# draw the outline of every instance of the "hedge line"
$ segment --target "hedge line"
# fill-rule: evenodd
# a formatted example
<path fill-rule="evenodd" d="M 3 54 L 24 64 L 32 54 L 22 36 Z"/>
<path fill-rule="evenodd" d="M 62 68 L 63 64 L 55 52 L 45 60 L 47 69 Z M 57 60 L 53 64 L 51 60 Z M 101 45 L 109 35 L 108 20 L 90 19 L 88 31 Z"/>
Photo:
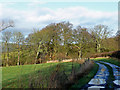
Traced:
<path fill-rule="evenodd" d="M 103 57 L 108 57 L 106 56 L 113 57 L 120 59 L 120 51 L 110 51 L 112 52 L 107 52 L 94 54 L 90 56 L 90 58 Z"/>

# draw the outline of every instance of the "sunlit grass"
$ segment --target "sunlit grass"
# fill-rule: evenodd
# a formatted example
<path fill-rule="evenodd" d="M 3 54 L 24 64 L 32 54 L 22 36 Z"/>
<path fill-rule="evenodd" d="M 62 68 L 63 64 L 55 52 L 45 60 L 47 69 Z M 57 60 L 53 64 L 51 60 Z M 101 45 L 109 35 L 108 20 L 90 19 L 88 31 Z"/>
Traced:
<path fill-rule="evenodd" d="M 27 87 L 25 88 L 29 87 L 28 84 L 29 84 L 29 80 L 32 78 L 39 76 L 39 74 L 41 74 L 43 78 L 47 79 L 48 78 L 49 78 L 51 73 L 53 72 L 51 71 L 54 71 L 57 64 L 62 64 L 65 71 L 66 75 L 70 75 L 72 70 L 72 62 L 68 62 L 62 63 L 63 62 L 59 62 L 57 63 L 46 63 L 42 64 L 30 65 L 23 65 L 17 66 L 3 67 L 2 70 L 3 71 L 2 74 L 2 79 L 3 87 L 12 88 L 17 87 L 17 88 L 21 86 L 19 86 L 22 82 L 22 85 L 25 85 L 22 87 Z M 77 70 L 80 65 L 78 63 L 74 63 L 74 65 L 76 68 Z M 46 83 L 48 82 L 46 81 L 45 81 Z M 47 87 L 46 85 L 45 87 Z M 38 73 L 39 72 L 41 73 Z"/>

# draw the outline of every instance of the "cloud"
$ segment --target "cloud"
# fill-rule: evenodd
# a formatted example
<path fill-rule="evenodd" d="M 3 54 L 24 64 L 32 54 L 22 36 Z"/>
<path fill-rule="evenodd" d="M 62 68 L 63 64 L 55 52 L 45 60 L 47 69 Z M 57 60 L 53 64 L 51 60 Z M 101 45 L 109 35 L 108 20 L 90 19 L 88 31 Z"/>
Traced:
<path fill-rule="evenodd" d="M 44 1 L 42 1 L 34 0 L 34 2 L 32 1 L 33 2 L 28 2 L 27 6 L 31 7 L 35 6 L 33 7 L 40 5 L 48 3 Z"/>
<path fill-rule="evenodd" d="M 31 29 L 34 28 L 41 28 L 51 23 L 65 21 L 69 21 L 75 25 L 75 26 L 79 25 L 88 26 L 93 26 L 97 24 L 104 24 L 109 26 L 110 27 L 116 28 L 117 27 L 117 23 L 118 17 L 117 19 L 118 13 L 119 12 L 112 12 L 98 11 L 92 10 L 84 7 L 78 6 L 62 8 L 57 8 L 55 9 L 43 7 L 44 8 L 34 7 L 30 7 L 32 8 L 28 10 L 24 9 L 10 8 L 7 7 L 7 5 L 3 6 L 0 5 L 0 11 L 2 11 L 2 14 L 0 13 L 1 18 L 4 19 L 13 19 L 15 22 L 16 28 L 25 29 L 29 32 L 31 32 Z M 34 3 L 30 5 L 34 5 L 38 3 Z"/>

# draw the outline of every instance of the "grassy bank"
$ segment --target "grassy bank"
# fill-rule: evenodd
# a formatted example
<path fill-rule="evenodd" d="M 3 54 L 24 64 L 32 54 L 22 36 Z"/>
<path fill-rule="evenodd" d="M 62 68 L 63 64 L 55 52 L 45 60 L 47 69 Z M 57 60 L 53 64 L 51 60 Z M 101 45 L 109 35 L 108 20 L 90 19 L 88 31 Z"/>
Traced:
<path fill-rule="evenodd" d="M 77 84 L 74 84 L 71 88 L 71 89 L 76 88 L 80 88 L 86 84 L 93 78 L 96 73 L 97 73 L 98 69 L 99 66 L 96 64 L 94 64 L 94 65 L 87 75 L 83 76 L 82 78 L 78 80 L 79 81 L 75 83 Z"/>
<path fill-rule="evenodd" d="M 112 58 L 96 58 L 92 60 L 98 61 L 102 61 L 114 64 L 120 66 L 120 61 L 116 59 Z"/>
<path fill-rule="evenodd" d="M 51 73 L 55 70 L 57 65 L 60 64 L 62 65 L 62 68 L 64 68 L 65 72 L 66 75 L 70 75 L 72 70 L 72 62 L 66 62 L 62 63 L 46 63 L 42 64 L 30 65 L 17 66 L 3 67 L 2 70 L 2 83 L 3 88 L 26 88 L 30 87 L 31 82 L 38 82 L 34 80 L 40 79 L 38 80 L 43 82 L 39 82 L 42 83 L 43 86 L 41 87 L 47 87 L 48 83 L 47 83 L 50 77 Z M 78 63 L 74 63 L 75 68 L 76 66 L 76 72 L 77 70 L 80 66 Z"/>

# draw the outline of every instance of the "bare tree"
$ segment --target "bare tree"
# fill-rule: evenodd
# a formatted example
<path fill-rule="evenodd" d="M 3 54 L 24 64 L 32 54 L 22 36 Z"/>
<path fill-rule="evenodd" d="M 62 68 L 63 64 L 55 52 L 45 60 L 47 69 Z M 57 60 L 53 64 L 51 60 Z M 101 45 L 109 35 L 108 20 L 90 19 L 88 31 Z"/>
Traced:
<path fill-rule="evenodd" d="M 78 28 L 74 29 L 73 34 L 73 42 L 76 44 L 73 44 L 75 48 L 76 47 L 78 51 L 78 58 L 81 59 L 82 59 L 83 53 L 84 48 L 85 49 L 87 45 L 91 40 L 89 39 L 91 39 L 90 36 L 90 35 L 87 28 L 82 28 L 81 26 L 77 26 L 77 27 Z"/>
<path fill-rule="evenodd" d="M 24 35 L 20 32 L 14 32 L 13 35 L 14 43 L 15 41 L 17 45 L 18 55 L 18 60 L 17 65 L 20 65 L 20 45 L 23 41 L 24 39 Z"/>
<path fill-rule="evenodd" d="M 104 25 L 98 25 L 94 26 L 94 30 L 93 28 L 91 35 L 92 33 L 94 40 L 96 44 L 96 48 L 97 52 L 100 52 L 101 44 L 102 40 L 107 39 L 108 35 L 109 36 L 111 32 L 112 31 L 108 29 L 108 26 Z"/>
<path fill-rule="evenodd" d="M 14 27 L 14 22 L 11 20 L 10 20 L 7 22 L 6 23 L 3 19 L 3 21 L 0 21 L 0 32 L 10 27 Z"/>
<path fill-rule="evenodd" d="M 11 32 L 7 31 L 8 32 L 3 32 L 2 37 L 2 39 L 5 43 L 7 56 L 7 61 L 6 66 L 8 66 L 9 56 L 9 49 L 8 44 L 12 36 Z"/>

